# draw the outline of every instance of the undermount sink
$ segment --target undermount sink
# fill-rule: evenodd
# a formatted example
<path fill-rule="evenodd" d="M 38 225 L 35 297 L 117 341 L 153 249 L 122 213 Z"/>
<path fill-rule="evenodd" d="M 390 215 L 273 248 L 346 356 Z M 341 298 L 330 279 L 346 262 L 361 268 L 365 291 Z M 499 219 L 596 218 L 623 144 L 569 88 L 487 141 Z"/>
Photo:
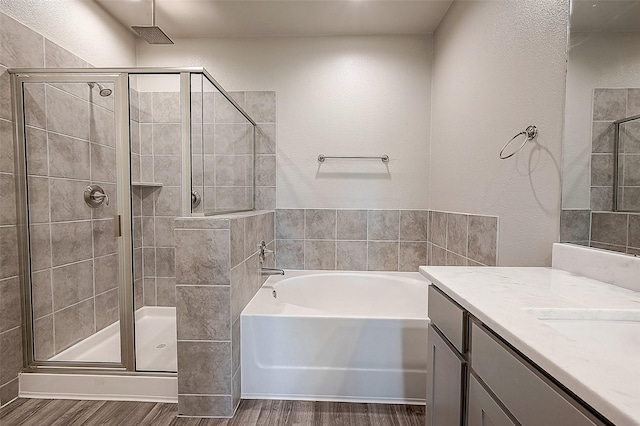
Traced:
<path fill-rule="evenodd" d="M 637 355 L 640 351 L 640 309 L 593 309 L 571 308 L 525 308 L 527 313 L 566 336 L 579 341 L 587 341 L 598 346 L 617 357 L 627 357 L 637 361 Z"/>

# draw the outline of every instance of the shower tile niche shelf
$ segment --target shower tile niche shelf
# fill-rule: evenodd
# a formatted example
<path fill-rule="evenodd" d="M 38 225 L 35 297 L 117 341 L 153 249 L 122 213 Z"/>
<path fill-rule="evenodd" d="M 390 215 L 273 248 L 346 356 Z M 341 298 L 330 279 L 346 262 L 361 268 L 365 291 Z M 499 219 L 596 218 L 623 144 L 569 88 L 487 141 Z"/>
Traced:
<path fill-rule="evenodd" d="M 138 187 L 142 187 L 159 188 L 163 187 L 163 184 L 162 183 L 152 182 L 132 182 L 132 185 Z"/>

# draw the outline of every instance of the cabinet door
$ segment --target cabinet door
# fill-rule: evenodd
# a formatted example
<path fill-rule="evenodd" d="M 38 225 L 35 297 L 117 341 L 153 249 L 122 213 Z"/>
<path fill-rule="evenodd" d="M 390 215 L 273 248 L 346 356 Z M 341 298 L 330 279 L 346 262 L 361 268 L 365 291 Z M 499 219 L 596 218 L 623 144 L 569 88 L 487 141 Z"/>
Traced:
<path fill-rule="evenodd" d="M 427 426 L 462 426 L 463 414 L 463 394 L 466 363 L 450 344 L 445 341 L 431 323 L 428 333 L 428 345 L 429 349 L 428 358 L 427 409 L 426 422 Z"/>
<path fill-rule="evenodd" d="M 472 373 L 469 380 L 469 394 L 467 414 L 467 426 L 516 426 L 509 417 L 500 407 L 477 380 Z"/>

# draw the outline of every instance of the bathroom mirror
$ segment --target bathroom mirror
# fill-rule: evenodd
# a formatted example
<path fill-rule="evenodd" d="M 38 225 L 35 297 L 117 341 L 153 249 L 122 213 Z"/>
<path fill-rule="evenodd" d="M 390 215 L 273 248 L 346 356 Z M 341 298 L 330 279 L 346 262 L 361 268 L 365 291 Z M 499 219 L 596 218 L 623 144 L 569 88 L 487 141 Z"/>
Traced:
<path fill-rule="evenodd" d="M 634 117 L 640 115 L 640 1 L 572 0 L 569 37 L 563 160 L 562 208 L 560 232 L 560 241 L 577 243 L 636 255 L 640 254 L 640 120 Z"/>

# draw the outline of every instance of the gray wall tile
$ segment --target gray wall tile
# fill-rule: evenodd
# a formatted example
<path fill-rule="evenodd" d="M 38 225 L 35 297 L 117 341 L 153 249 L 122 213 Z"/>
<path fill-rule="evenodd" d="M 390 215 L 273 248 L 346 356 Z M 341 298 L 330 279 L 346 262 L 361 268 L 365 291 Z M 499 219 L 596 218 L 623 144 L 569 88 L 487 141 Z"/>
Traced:
<path fill-rule="evenodd" d="M 92 257 L 92 229 L 90 221 L 79 222 L 55 223 L 51 225 L 52 257 L 52 262 L 53 266 L 57 266 L 88 259 Z"/>
<path fill-rule="evenodd" d="M 398 270 L 398 248 L 399 250 L 398 242 L 379 242 L 369 241 L 368 246 L 368 270 L 373 271 L 394 271 Z"/>
<path fill-rule="evenodd" d="M 0 54 L 4 66 L 11 67 L 44 68 L 44 41 L 43 37 L 15 20 L 4 14 L 0 14 Z M 6 383 L 2 380 L 1 383 Z"/>
<path fill-rule="evenodd" d="M 336 239 L 336 210 L 330 209 L 307 209 L 305 212 L 305 239 Z"/>
<path fill-rule="evenodd" d="M 489 266 L 497 266 L 497 247 L 498 221 L 497 217 L 470 215 L 468 227 L 468 250 L 467 257 L 479 263 Z"/>
<path fill-rule="evenodd" d="M 628 214 L 610 213 L 592 213 L 592 224 L 591 239 L 596 242 L 622 246 L 626 246 L 627 244 Z"/>
<path fill-rule="evenodd" d="M 367 270 L 367 241 L 337 241 L 336 256 L 336 270 L 345 270 L 362 271 Z"/>
<path fill-rule="evenodd" d="M 427 241 L 428 221 L 428 211 L 424 210 L 400 210 L 400 241 Z"/>
<path fill-rule="evenodd" d="M 87 102 L 67 93 L 50 86 L 46 87 L 47 117 L 47 129 L 54 132 L 73 137 L 85 140 L 89 140 L 89 107 Z"/>
<path fill-rule="evenodd" d="M 613 200 L 612 189 L 611 187 L 590 187 L 590 206 L 592 211 L 610 211 L 612 207 Z"/>
<path fill-rule="evenodd" d="M 188 342 L 178 340 L 178 363 L 180 371 L 178 378 L 178 394 L 208 394 L 212 395 L 231 394 L 231 342 Z M 208 374 L 202 374 L 205 370 Z"/>
<path fill-rule="evenodd" d="M 36 318 L 40 318 L 53 312 L 51 277 L 51 269 L 47 269 L 32 274 L 32 281 L 31 285 L 33 309 L 33 316 Z M 21 306 L 18 303 L 18 308 Z"/>
<path fill-rule="evenodd" d="M 89 299 L 80 303 L 73 305 L 54 314 L 55 334 L 55 351 L 58 353 L 91 335 L 94 330 L 94 299 Z"/>
<path fill-rule="evenodd" d="M 304 222 L 304 217 L 305 211 L 302 209 L 276 209 L 276 239 L 301 239 L 305 237 Z"/>
<path fill-rule="evenodd" d="M 52 269 L 53 303 L 54 311 L 58 311 L 86 299 L 90 298 L 94 295 L 93 274 L 93 261 L 90 260 L 82 262 L 76 263 Z"/>
<path fill-rule="evenodd" d="M 447 228 L 447 213 L 438 211 L 431 211 L 430 230 L 429 236 L 432 243 L 437 245 L 443 248 L 446 248 Z"/>
<path fill-rule="evenodd" d="M 628 246 L 636 248 L 640 248 L 640 214 L 629 214 L 628 235 Z"/>
<path fill-rule="evenodd" d="M 172 278 L 156 277 L 156 289 L 157 305 L 160 306 L 172 307 L 176 306 L 176 279 Z"/>
<path fill-rule="evenodd" d="M 468 228 L 468 215 L 449 213 L 447 216 L 447 238 L 446 249 L 462 256 L 467 256 Z"/>
<path fill-rule="evenodd" d="M 50 132 L 46 135 L 48 139 L 49 163 L 50 176 L 66 178 L 83 179 L 88 180 L 90 177 L 90 158 L 89 143 L 85 141 Z M 36 143 L 34 139 L 29 139 L 29 147 Z M 29 166 L 29 173 L 34 175 L 34 170 Z M 33 130 L 33 134 L 37 134 L 38 130 Z M 31 154 L 33 150 L 30 148 L 29 153 Z M 45 142 L 44 148 L 48 147 Z M 30 155 L 30 160 L 33 156 L 34 155 Z M 115 169 L 115 162 L 113 166 Z M 35 174 L 41 174 L 36 172 Z"/>
<path fill-rule="evenodd" d="M 465 257 L 449 251 L 446 251 L 446 265 L 449 266 L 467 266 L 467 258 Z"/>
<path fill-rule="evenodd" d="M 304 269 L 304 240 L 294 240 L 276 239 L 276 265 L 278 268 L 289 269 Z"/>
<path fill-rule="evenodd" d="M 337 240 L 367 240 L 367 210 L 337 210 Z"/>
<path fill-rule="evenodd" d="M 49 183 L 51 206 L 51 221 L 62 221 L 85 220 L 91 218 L 91 208 L 85 203 L 83 198 L 85 189 L 89 183 L 88 181 L 80 181 L 61 179 L 50 179 Z"/>
<path fill-rule="evenodd" d="M 14 176 L 9 174 L 0 174 L 0 225 L 6 225 L 15 224 L 17 220 L 16 215 L 15 186 Z"/>
<path fill-rule="evenodd" d="M 176 286 L 177 334 L 179 340 L 231 340 L 231 321 L 230 290 L 229 286 Z"/>
<path fill-rule="evenodd" d="M 51 267 L 51 243 L 50 224 L 38 224 L 30 226 L 30 234 L 31 266 L 33 271 L 37 271 Z"/>
<path fill-rule="evenodd" d="M 16 327 L 20 327 L 22 318 L 21 314 L 20 283 L 18 277 L 14 277 L 0 281 L 0 333 L 4 332 Z"/>
<path fill-rule="evenodd" d="M 560 226 L 560 242 L 574 242 L 587 241 L 589 240 L 590 226 L 590 210 L 563 210 L 561 211 Z"/>
<path fill-rule="evenodd" d="M 324 241 L 306 240 L 304 244 L 304 251 L 305 269 L 336 270 L 336 241 Z"/>
<path fill-rule="evenodd" d="M 255 172 L 255 180 L 257 186 L 276 186 L 276 155 L 256 155 Z"/>
<path fill-rule="evenodd" d="M 627 89 L 602 89 L 596 88 L 594 91 L 594 97 L 593 120 L 617 120 L 626 116 L 627 93 Z"/>
<path fill-rule="evenodd" d="M 272 123 L 276 121 L 276 92 L 270 91 L 248 91 L 246 95 L 245 107 L 248 114 L 258 123 Z"/>
<path fill-rule="evenodd" d="M 419 267 L 427 264 L 427 242 L 400 242 L 399 251 L 399 261 L 398 270 L 400 271 L 417 272 Z"/>
<path fill-rule="evenodd" d="M 592 122 L 592 153 L 613 153 L 614 149 L 614 127 L 612 122 Z"/>
<path fill-rule="evenodd" d="M 98 257 L 94 259 L 94 276 L 96 293 L 101 293 L 117 287 L 118 283 L 118 262 L 117 255 L 113 254 L 105 257 Z"/>
<path fill-rule="evenodd" d="M 17 327 L 0 334 L 0 383 L 4 384 L 16 378 L 22 367 L 22 343 L 21 328 Z"/>
<path fill-rule="evenodd" d="M 27 161 L 27 171 L 29 175 L 49 176 L 50 159 L 48 151 L 52 149 L 51 156 L 55 155 L 56 147 L 54 144 L 57 138 L 65 138 L 64 136 L 51 133 L 32 127 L 26 127 L 25 138 Z M 84 169 L 83 164 L 86 164 L 87 170 L 81 174 L 87 178 L 89 177 L 88 167 L 89 163 L 88 158 L 88 145 L 86 145 L 86 157 L 81 157 L 78 161 L 85 161 L 77 166 L 80 170 Z M 57 167 L 52 163 L 52 172 L 56 173 Z M 13 161 L 13 148 L 10 154 L 6 153 Z M 48 147 L 48 136 L 51 144 Z M 11 170 L 14 169 L 12 164 Z M 82 147 L 77 148 L 82 149 Z"/>
<path fill-rule="evenodd" d="M 119 304 L 118 289 L 115 289 L 95 296 L 96 332 L 114 323 L 119 320 Z"/>
<path fill-rule="evenodd" d="M 613 183 L 613 156 L 609 154 L 593 154 L 591 157 L 591 186 L 611 186 Z"/>
<path fill-rule="evenodd" d="M 447 264 L 446 262 L 447 254 L 446 250 L 432 243 L 429 248 L 430 252 L 429 253 L 429 264 L 433 266 L 446 266 Z"/>
<path fill-rule="evenodd" d="M 15 249 L 17 246 L 17 230 L 15 226 L 11 226 L 7 227 L 0 227 L 0 279 L 18 275 L 18 254 Z"/>
<path fill-rule="evenodd" d="M 181 118 L 180 109 L 180 94 L 177 92 L 154 92 L 152 95 L 153 119 L 154 123 L 179 123 Z"/>
<path fill-rule="evenodd" d="M 233 415 L 234 408 L 233 406 L 232 395 L 223 395 L 209 396 L 205 395 L 201 396 L 197 395 L 178 395 L 178 413 L 187 416 L 225 416 L 229 417 Z"/>
<path fill-rule="evenodd" d="M 176 279 L 178 284 L 204 284 L 229 285 L 230 257 L 230 239 L 229 230 L 192 230 L 176 229 Z"/>
<path fill-rule="evenodd" d="M 368 240 L 384 240 L 399 241 L 399 211 L 395 210 L 368 210 Z"/>

